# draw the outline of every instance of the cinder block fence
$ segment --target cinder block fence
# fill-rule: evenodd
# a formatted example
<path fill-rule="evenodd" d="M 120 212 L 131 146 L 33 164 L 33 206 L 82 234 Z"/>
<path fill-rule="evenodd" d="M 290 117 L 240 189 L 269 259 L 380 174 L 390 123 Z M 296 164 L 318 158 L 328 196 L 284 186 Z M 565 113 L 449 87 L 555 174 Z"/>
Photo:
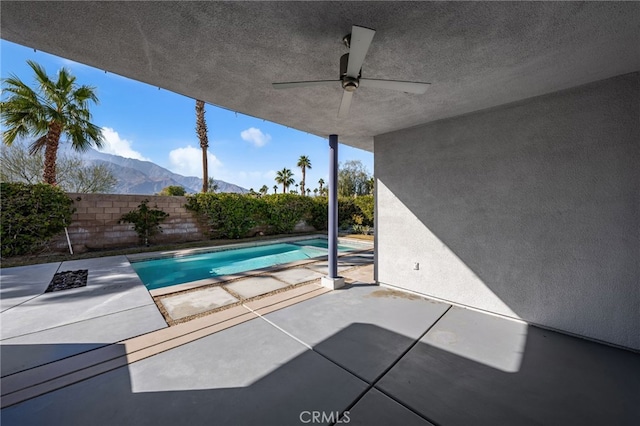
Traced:
<path fill-rule="evenodd" d="M 207 240 L 206 227 L 200 223 L 195 215 L 184 207 L 187 197 L 179 196 L 123 195 L 109 194 L 83 194 L 69 193 L 76 209 L 72 218 L 72 222 L 68 228 L 69 235 L 74 251 L 132 246 L 139 244 L 139 240 L 132 224 L 126 223 L 118 224 L 119 220 L 123 215 L 136 208 L 145 199 L 149 200 L 149 207 L 155 206 L 170 215 L 161 225 L 163 232 L 155 236 L 152 241 L 156 243 L 168 243 Z M 63 234 L 53 241 L 53 247 L 58 250 L 68 249 L 65 235 Z"/>

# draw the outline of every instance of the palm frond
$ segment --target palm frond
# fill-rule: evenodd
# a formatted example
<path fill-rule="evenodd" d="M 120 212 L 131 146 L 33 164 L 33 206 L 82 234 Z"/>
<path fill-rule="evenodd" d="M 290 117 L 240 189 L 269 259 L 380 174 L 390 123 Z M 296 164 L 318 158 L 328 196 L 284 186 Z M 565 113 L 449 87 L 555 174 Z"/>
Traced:
<path fill-rule="evenodd" d="M 301 156 L 300 156 L 297 163 L 297 167 L 310 169 L 312 168 L 310 160 L 308 156 L 303 155 Z"/>
<path fill-rule="evenodd" d="M 39 64 L 32 60 L 28 60 L 27 62 L 34 72 L 36 77 L 36 81 L 41 90 L 47 91 L 51 91 L 56 86 L 50 79 L 47 74 L 45 69 Z"/>
<path fill-rule="evenodd" d="M 29 145 L 29 153 L 30 155 L 34 155 L 41 152 L 44 147 L 46 146 L 47 140 L 47 135 L 44 135 L 39 138 Z"/>
<path fill-rule="evenodd" d="M 25 126 L 15 126 L 9 128 L 3 132 L 2 137 L 3 135 L 3 143 L 8 146 L 12 145 L 16 138 L 22 138 L 26 137 L 30 134 L 29 129 Z"/>
<path fill-rule="evenodd" d="M 63 67 L 58 72 L 58 79 L 55 85 L 57 89 L 63 92 L 70 93 L 75 81 L 75 77 L 71 75 L 67 69 Z"/>
<path fill-rule="evenodd" d="M 8 91 L 17 92 L 23 90 L 25 90 L 33 92 L 33 90 L 18 78 L 15 74 L 11 74 L 8 78 L 4 78 L 2 81 L 6 87 L 3 89 Z"/>
<path fill-rule="evenodd" d="M 84 104 L 90 101 L 96 104 L 100 104 L 96 94 L 96 89 L 95 87 L 83 85 L 78 88 L 73 92 L 72 97 L 76 102 Z"/>
<path fill-rule="evenodd" d="M 94 145 L 97 148 L 101 148 L 104 141 L 101 128 L 91 123 L 82 120 L 74 123 L 67 128 L 66 132 L 69 136 L 74 150 L 80 152 L 85 152 Z"/>

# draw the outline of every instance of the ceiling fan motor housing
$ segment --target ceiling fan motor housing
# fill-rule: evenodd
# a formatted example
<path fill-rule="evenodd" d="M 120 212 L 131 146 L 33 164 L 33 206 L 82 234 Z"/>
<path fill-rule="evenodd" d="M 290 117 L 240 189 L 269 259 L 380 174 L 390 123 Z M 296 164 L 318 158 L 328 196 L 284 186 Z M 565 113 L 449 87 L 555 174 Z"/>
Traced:
<path fill-rule="evenodd" d="M 361 69 L 359 72 L 357 78 L 350 77 L 346 75 L 347 73 L 349 53 L 342 55 L 340 62 L 340 78 L 343 89 L 350 92 L 354 92 L 358 88 L 359 84 L 359 79 L 361 76 Z"/>

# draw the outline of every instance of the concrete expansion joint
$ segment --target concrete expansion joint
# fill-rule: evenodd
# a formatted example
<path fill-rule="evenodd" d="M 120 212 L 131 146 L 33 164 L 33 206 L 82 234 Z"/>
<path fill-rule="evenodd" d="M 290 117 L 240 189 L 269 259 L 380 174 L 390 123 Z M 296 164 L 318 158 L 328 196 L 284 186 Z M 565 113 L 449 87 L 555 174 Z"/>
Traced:
<path fill-rule="evenodd" d="M 349 369 L 344 366 L 337 363 L 320 352 L 316 351 L 313 347 L 304 341 L 292 334 L 285 330 L 262 315 L 254 310 L 247 306 L 243 305 L 258 317 L 262 319 L 277 329 L 306 347 L 312 351 L 336 366 L 341 369 L 356 377 L 366 383 L 367 383 L 366 379 L 365 379 L 353 371 Z"/>
<path fill-rule="evenodd" d="M 375 387 L 380 380 L 399 363 L 402 358 L 414 348 L 429 331 L 433 329 L 452 307 L 451 305 L 420 335 L 381 373 L 371 382 L 350 369 L 336 362 L 322 353 L 317 351 L 314 347 L 304 341 L 276 324 L 261 314 L 245 304 L 242 304 L 245 308 L 275 328 L 317 354 L 334 365 L 366 383 L 367 387 L 358 396 L 345 410 L 341 412 L 339 418 L 342 418 L 345 412 L 349 411 L 373 388 L 374 388 L 416 415 L 430 423 L 437 426 L 437 423 L 421 414 L 393 396 L 376 387 Z M 335 278 L 323 277 L 322 280 L 326 278 L 329 280 L 341 280 L 344 282 L 344 277 Z"/>
<path fill-rule="evenodd" d="M 259 318 L 265 321 L 269 324 L 285 334 L 298 342 L 309 349 L 313 351 L 313 347 L 277 325 L 265 317 L 248 306 L 243 304 L 244 307 Z"/>
<path fill-rule="evenodd" d="M 13 309 L 22 305 L 41 296 L 43 294 L 38 294 L 24 301 L 13 306 L 8 307 L 8 308 L 1 311 L 0 312 L 1 313 L 3 313 Z M 0 338 L 0 340 L 4 340 L 2 339 Z"/>
<path fill-rule="evenodd" d="M 343 413 L 350 411 L 370 390 L 374 388 L 405 408 L 430 423 L 436 426 L 438 425 L 435 421 L 426 417 L 405 404 L 401 401 L 376 386 L 379 381 L 390 371 L 395 367 L 402 358 L 421 341 L 424 337 L 449 311 L 452 307 L 450 304 L 447 309 L 419 336 L 381 373 L 376 377 L 358 397 L 341 413 L 340 418 L 345 414 Z"/>

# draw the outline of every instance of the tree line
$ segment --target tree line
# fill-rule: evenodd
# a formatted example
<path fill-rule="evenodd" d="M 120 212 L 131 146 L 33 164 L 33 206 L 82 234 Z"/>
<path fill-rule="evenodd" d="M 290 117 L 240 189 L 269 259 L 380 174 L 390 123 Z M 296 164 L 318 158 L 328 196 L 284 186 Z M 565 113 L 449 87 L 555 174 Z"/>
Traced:
<path fill-rule="evenodd" d="M 296 165 L 302 170 L 302 179 L 300 184 L 296 184 L 293 178 L 293 172 L 286 167 L 276 173 L 275 182 L 282 185 L 282 193 L 286 193 L 289 187 L 295 184 L 296 188 L 295 190 L 291 190 L 290 193 L 310 196 L 311 188 L 306 188 L 306 170 L 312 168 L 311 162 L 308 156 L 301 154 Z M 269 190 L 264 184 L 260 191 L 265 193 Z M 319 179 L 320 189 L 324 183 L 324 179 Z M 277 194 L 278 186 L 274 184 L 273 191 Z M 315 192 L 317 196 L 317 188 Z M 299 187 L 300 192 L 297 191 Z"/>
<path fill-rule="evenodd" d="M 86 164 L 80 156 L 72 152 L 64 152 L 57 156 L 56 165 L 56 185 L 65 192 L 80 193 L 110 193 L 117 184 L 117 178 L 107 164 Z M 21 141 L 10 146 L 3 145 L 0 149 L 0 182 L 20 182 L 30 184 L 44 183 L 43 174 L 45 158 L 41 153 L 30 154 L 27 144 Z"/>
<path fill-rule="evenodd" d="M 339 164 L 338 177 L 338 195 L 342 197 L 348 197 L 368 195 L 373 195 L 375 182 L 374 178 L 368 171 L 361 161 L 357 160 L 351 160 Z M 302 170 L 302 179 L 299 185 L 296 183 L 291 170 L 285 167 L 277 172 L 274 179 L 277 184 L 273 186 L 273 194 L 277 193 L 280 185 L 282 185 L 282 193 L 288 193 L 310 196 L 312 192 L 316 196 L 328 196 L 328 188 L 325 186 L 326 182 L 321 177 L 318 181 L 318 187 L 311 190 L 306 184 L 306 170 L 311 168 L 311 162 L 308 156 L 301 155 L 296 165 Z M 267 195 L 269 189 L 267 185 L 263 185 L 257 193 L 252 187 L 248 192 L 253 195 Z M 295 184 L 296 189 L 288 189 Z"/>

